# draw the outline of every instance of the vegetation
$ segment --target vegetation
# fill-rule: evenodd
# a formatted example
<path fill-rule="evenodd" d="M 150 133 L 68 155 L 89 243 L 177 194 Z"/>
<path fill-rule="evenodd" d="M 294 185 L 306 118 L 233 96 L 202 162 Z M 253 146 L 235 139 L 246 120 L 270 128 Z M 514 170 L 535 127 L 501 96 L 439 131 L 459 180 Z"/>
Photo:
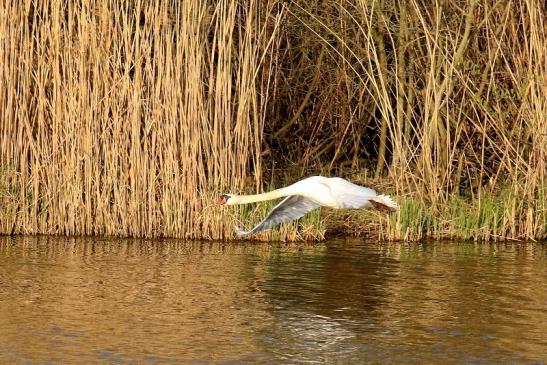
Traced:
<path fill-rule="evenodd" d="M 264 218 L 268 204 L 224 209 L 211 204 L 220 192 L 256 192 L 314 174 L 338 175 L 395 195 L 403 209 L 388 217 L 372 212 L 323 211 L 257 237 L 266 240 L 323 239 L 325 232 L 371 236 L 383 239 L 461 238 L 478 239 L 545 239 L 547 234 L 547 63 L 546 4 L 539 0 L 434 2 L 414 0 L 277 1 L 200 0 L 170 3 L 139 0 L 131 2 L 27 2 L 17 1 L 0 3 L 0 105 L 0 233 L 32 233 L 80 235 L 159 236 L 220 239 L 233 237 L 233 224 L 248 226 Z"/>

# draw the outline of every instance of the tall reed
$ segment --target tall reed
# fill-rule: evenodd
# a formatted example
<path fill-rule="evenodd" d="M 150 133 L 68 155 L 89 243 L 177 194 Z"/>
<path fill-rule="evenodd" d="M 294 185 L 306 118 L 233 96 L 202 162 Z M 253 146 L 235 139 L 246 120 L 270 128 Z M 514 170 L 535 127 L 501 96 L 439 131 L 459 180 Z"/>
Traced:
<path fill-rule="evenodd" d="M 220 238 L 233 229 L 223 211 L 211 207 L 215 195 L 226 189 L 241 189 L 250 174 L 254 188 L 260 187 L 263 111 L 268 95 L 263 90 L 270 76 L 266 55 L 271 50 L 283 11 L 275 2 L 222 0 L 213 2 L 204 0 L 175 2 L 137 0 L 132 2 L 72 1 L 2 1 L 0 12 L 0 56 L 2 63 L 0 78 L 0 217 L 0 233 L 34 233 L 78 235 L 161 236 Z"/>

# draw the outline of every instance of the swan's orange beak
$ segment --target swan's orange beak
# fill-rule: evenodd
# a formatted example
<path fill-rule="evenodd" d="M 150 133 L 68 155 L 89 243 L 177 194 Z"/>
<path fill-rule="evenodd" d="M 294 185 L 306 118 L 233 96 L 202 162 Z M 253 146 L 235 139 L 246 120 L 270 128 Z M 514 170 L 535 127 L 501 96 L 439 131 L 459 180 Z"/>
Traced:
<path fill-rule="evenodd" d="M 220 197 L 220 198 L 216 200 L 216 204 L 218 205 L 222 205 L 226 204 L 227 199 L 225 198 L 227 197 L 224 196 Z"/>

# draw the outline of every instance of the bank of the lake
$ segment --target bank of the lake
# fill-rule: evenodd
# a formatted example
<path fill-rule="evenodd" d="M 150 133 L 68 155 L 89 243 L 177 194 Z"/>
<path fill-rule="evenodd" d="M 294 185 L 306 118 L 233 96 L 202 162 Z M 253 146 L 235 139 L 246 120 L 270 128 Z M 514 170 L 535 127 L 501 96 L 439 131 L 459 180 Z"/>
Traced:
<path fill-rule="evenodd" d="M 222 210 L 212 204 L 222 193 L 262 192 L 312 175 L 339 176 L 393 195 L 403 210 L 389 217 L 365 213 L 329 212 L 315 213 L 299 222 L 255 239 L 315 240 L 334 232 L 393 240 L 417 240 L 425 237 L 482 240 L 545 239 L 547 202 L 547 54 L 547 11 L 544 0 L 439 2 L 383 0 L 312 1 L 302 0 L 145 2 L 141 0 L 125 2 L 60 2 L 12 0 L 0 5 L 0 100 L 0 234 L 103 235 L 125 237 L 173 237 L 193 239 L 235 239 L 233 225 L 250 226 L 264 217 L 268 204 Z"/>

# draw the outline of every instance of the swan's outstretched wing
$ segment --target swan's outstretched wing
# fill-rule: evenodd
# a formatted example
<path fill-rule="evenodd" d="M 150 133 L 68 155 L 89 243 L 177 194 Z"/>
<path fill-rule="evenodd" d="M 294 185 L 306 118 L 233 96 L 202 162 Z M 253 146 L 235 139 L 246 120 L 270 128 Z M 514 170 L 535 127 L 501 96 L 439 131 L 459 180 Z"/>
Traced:
<path fill-rule="evenodd" d="M 328 179 L 328 186 L 333 196 L 340 204 L 339 208 L 353 209 L 372 208 L 371 204 L 369 201 L 377 196 L 376 191 L 370 188 L 354 184 L 342 178 L 336 177 Z"/>
<path fill-rule="evenodd" d="M 252 234 L 269 229 L 278 224 L 294 220 L 321 206 L 319 204 L 312 200 L 303 196 L 297 195 L 293 195 L 286 198 L 273 208 L 266 218 L 251 230 L 249 231 L 245 231 L 235 227 L 237 234 L 242 235 Z"/>

